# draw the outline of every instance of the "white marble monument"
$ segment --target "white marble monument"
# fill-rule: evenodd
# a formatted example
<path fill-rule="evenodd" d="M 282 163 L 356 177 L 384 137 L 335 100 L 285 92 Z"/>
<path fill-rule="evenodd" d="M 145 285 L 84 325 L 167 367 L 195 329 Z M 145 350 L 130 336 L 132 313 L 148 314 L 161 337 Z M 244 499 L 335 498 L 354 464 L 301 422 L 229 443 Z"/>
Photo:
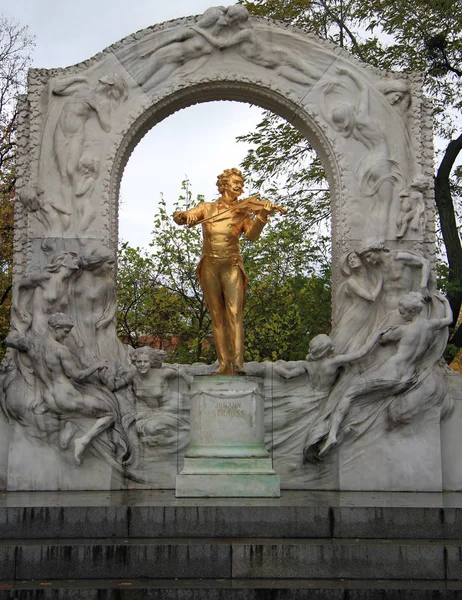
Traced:
<path fill-rule="evenodd" d="M 148 130 L 179 109 L 209 100 L 243 100 L 266 108 L 288 119 L 308 138 L 319 155 L 328 178 L 332 198 L 333 322 L 331 335 L 313 339 L 307 360 L 290 363 L 252 363 L 243 366 L 247 377 L 260 379 L 263 393 L 266 451 L 262 445 L 261 419 L 258 426 L 259 461 L 280 476 L 282 489 L 393 490 L 462 490 L 460 423 L 461 381 L 440 362 L 451 317 L 447 301 L 436 291 L 432 127 L 430 106 L 423 95 L 421 74 L 381 71 L 363 63 L 340 48 L 296 28 L 250 16 L 242 5 L 211 7 L 202 14 L 152 26 L 118 42 L 84 62 L 64 69 L 30 69 L 27 95 L 21 98 L 18 139 L 13 301 L 9 349 L 0 369 L 0 488 L 7 490 L 60 490 L 148 488 L 174 488 L 177 474 L 204 467 L 207 456 L 184 456 L 189 442 L 189 407 L 196 397 L 193 376 L 210 374 L 208 365 L 166 365 L 162 354 L 149 349 L 134 351 L 116 339 L 115 251 L 118 239 L 118 192 L 123 169 L 134 147 Z M 201 412 L 198 423 L 234 422 L 238 417 L 211 416 Z M 202 448 L 215 429 L 198 439 Z"/>

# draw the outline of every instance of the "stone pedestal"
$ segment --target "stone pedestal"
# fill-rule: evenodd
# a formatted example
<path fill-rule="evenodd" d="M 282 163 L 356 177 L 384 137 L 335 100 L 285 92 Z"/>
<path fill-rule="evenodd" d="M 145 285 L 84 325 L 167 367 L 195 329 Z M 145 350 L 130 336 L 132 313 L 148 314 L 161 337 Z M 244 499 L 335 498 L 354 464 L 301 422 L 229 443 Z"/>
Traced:
<path fill-rule="evenodd" d="M 176 497 L 280 497 L 280 480 L 272 468 L 272 461 L 265 447 L 264 438 L 264 401 L 261 381 L 247 377 L 215 376 L 196 376 L 191 387 L 191 407 L 190 442 L 185 457 L 184 467 L 176 480 Z"/>

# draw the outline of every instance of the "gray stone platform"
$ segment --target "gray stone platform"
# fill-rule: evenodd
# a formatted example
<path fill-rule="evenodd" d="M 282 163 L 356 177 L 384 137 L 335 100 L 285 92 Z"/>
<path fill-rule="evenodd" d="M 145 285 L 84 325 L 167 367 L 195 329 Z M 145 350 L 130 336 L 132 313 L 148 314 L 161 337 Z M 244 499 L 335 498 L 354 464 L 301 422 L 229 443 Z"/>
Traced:
<path fill-rule="evenodd" d="M 311 598 L 462 598 L 462 493 L 441 494 L 285 492 L 279 499 L 175 499 L 173 491 L 134 491 L 105 493 L 11 493 L 0 496 L 0 599 L 113 599 L 124 600 L 156 598 L 186 599 L 205 598 L 210 600 L 268 598 L 288 599 L 305 597 L 308 589 Z"/>

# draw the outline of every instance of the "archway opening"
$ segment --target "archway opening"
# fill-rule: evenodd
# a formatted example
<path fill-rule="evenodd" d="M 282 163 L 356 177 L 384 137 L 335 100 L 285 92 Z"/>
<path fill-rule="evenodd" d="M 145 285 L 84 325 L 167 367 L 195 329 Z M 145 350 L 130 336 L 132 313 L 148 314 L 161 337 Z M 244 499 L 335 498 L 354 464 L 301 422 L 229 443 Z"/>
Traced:
<path fill-rule="evenodd" d="M 247 185 L 243 197 L 258 192 L 289 209 L 288 217 L 275 216 L 256 245 L 243 241 L 242 252 L 249 282 L 244 320 L 246 336 L 246 360 L 295 360 L 304 358 L 311 338 L 319 333 L 328 333 L 330 329 L 331 292 L 330 219 L 320 213 L 319 200 L 329 203 L 329 187 L 323 179 L 323 166 L 319 159 L 312 166 L 313 152 L 308 153 L 306 137 L 296 128 L 272 112 L 262 113 L 261 109 L 240 103 L 212 101 L 191 106 L 168 117 L 151 129 L 136 148 L 127 165 L 121 188 L 119 263 L 118 281 L 119 295 L 118 333 L 123 340 L 135 346 L 149 345 L 166 349 L 172 362 L 213 362 L 215 355 L 211 340 L 210 321 L 195 273 L 201 250 L 200 229 L 179 228 L 170 217 L 175 209 L 217 199 L 216 178 L 223 169 L 244 164 Z M 288 135 L 287 148 L 292 135 L 297 144 L 286 174 L 283 166 L 268 169 L 268 180 L 262 181 L 265 146 L 275 136 Z M 308 178 L 310 168 L 318 171 L 310 189 Z M 159 155 L 159 148 L 162 155 L 160 164 L 151 154 Z M 237 143 L 236 136 L 249 139 Z M 268 138 L 259 145 L 259 136 Z M 254 137 L 247 135 L 252 131 L 258 131 Z M 208 151 L 214 162 L 206 159 Z M 144 231 L 140 236 L 139 228 L 142 224 Z M 273 159 L 279 161 L 280 151 Z M 292 111 L 292 120 L 298 120 Z M 296 197 L 290 193 L 296 188 Z"/>

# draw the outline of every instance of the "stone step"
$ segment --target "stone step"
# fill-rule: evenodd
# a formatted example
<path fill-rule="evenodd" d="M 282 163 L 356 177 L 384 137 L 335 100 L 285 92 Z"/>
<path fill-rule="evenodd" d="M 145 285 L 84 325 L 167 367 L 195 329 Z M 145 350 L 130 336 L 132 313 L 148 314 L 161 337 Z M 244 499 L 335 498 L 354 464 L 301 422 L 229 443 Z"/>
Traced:
<path fill-rule="evenodd" d="M 462 549 L 457 540 L 411 540 L 319 539 L 283 538 L 237 539 L 218 538 L 118 539 L 58 540 L 13 540 L 0 542 L 0 580 L 89 579 L 220 579 L 233 581 L 251 579 L 363 579 L 412 580 L 462 580 Z"/>
<path fill-rule="evenodd" d="M 226 537 L 251 538 L 255 537 L 282 538 L 407 538 L 462 539 L 462 508 L 418 507 L 372 507 L 276 505 L 233 505 L 229 500 L 229 505 L 201 506 L 196 505 L 178 506 L 167 505 L 145 506 L 9 506 L 0 508 L 0 540 L 47 538 L 57 539 L 70 538 L 139 538 Z"/>
<path fill-rule="evenodd" d="M 438 600 L 460 600 L 462 593 L 462 583 L 447 581 L 404 581 L 336 580 L 327 579 L 317 580 L 276 580 L 272 579 L 231 581 L 215 580 L 201 581 L 181 580 L 92 580 L 75 581 L 61 580 L 49 580 L 14 582 L 0 582 L 0 600 L 248 600 L 343 600 Z"/>

